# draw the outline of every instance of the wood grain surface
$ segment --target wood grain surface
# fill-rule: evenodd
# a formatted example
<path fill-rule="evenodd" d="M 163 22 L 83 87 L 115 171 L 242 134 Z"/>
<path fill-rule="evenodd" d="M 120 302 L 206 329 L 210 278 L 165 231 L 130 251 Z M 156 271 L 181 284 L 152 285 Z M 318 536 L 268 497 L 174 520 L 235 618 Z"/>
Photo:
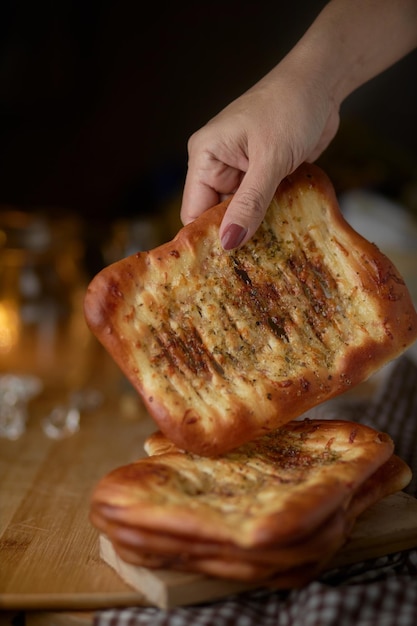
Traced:
<path fill-rule="evenodd" d="M 78 433 L 66 439 L 55 441 L 47 438 L 42 429 L 42 420 L 54 402 L 61 400 L 59 392 L 47 393 L 32 404 L 26 432 L 17 442 L 0 438 L 0 609 L 54 608 L 79 609 L 142 603 L 142 595 L 127 586 L 99 557 L 98 534 L 88 521 L 90 493 L 95 483 L 106 473 L 116 466 L 130 462 L 143 455 L 143 439 L 156 428 L 139 402 L 105 356 L 101 354 L 101 361 L 94 384 L 99 385 L 104 395 L 104 401 L 99 408 L 81 415 L 81 427 Z"/>

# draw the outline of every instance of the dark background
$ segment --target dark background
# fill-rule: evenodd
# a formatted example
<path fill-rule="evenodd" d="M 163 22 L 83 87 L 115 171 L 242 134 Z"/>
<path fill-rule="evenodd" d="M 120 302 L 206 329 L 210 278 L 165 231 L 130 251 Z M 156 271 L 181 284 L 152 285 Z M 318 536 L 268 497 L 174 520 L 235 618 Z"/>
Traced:
<path fill-rule="evenodd" d="M 0 204 L 49 207 L 54 211 L 68 208 L 86 217 L 102 220 L 156 210 L 172 192 L 180 192 L 187 161 L 186 146 L 188 136 L 277 63 L 303 33 L 325 2 L 313 0 L 286 2 L 231 0 L 200 2 L 141 3 L 132 1 L 18 1 L 0 3 Z M 356 92 L 343 106 L 341 132 L 321 161 L 339 190 L 361 184 L 381 188 L 411 204 L 417 203 L 415 187 L 416 171 L 417 52 L 415 52 Z"/>

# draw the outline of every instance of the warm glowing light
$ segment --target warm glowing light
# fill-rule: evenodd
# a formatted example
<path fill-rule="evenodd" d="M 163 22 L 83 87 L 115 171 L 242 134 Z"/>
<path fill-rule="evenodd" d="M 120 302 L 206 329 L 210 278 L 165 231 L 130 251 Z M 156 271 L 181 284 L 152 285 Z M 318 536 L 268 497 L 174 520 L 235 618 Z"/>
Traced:
<path fill-rule="evenodd" d="M 7 300 L 0 302 L 0 353 L 5 354 L 9 353 L 16 345 L 19 339 L 20 323 L 18 312 L 16 310 L 15 303 L 9 302 Z"/>

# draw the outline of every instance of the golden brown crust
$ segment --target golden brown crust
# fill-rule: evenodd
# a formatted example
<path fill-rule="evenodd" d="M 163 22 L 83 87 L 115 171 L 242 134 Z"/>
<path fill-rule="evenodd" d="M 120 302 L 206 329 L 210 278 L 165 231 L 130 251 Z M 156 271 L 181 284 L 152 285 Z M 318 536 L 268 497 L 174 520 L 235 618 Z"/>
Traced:
<path fill-rule="evenodd" d="M 132 564 L 152 568 L 166 568 L 244 581 L 255 581 L 278 588 L 294 588 L 312 580 L 346 542 L 358 515 L 378 500 L 404 488 L 411 479 L 411 470 L 400 458 L 392 454 L 392 442 L 386 435 L 350 422 L 322 420 L 304 420 L 291 423 L 222 457 L 206 458 L 180 451 L 160 433 L 155 433 L 146 442 L 148 451 L 157 455 L 118 469 L 102 479 L 93 494 L 90 518 L 93 524 L 108 537 L 120 558 Z"/>
<path fill-rule="evenodd" d="M 315 166 L 305 164 L 281 183 L 263 222 L 254 237 L 239 250 L 223 252 L 217 231 L 228 202 L 210 209 L 178 233 L 174 240 L 150 251 L 132 255 L 104 269 L 90 284 L 85 301 L 86 321 L 143 398 L 144 403 L 163 433 L 181 448 L 208 456 L 225 452 L 291 420 L 316 405 L 362 381 L 409 346 L 417 337 L 417 315 L 403 280 L 388 258 L 351 228 L 341 215 L 332 185 L 324 173 Z"/>
<path fill-rule="evenodd" d="M 412 478 L 412 473 L 410 467 L 397 455 L 393 454 L 390 458 L 369 477 L 354 495 L 348 509 L 348 515 L 351 527 L 359 515 L 379 500 L 387 496 L 398 492 L 404 489 L 410 482 Z"/>
<path fill-rule="evenodd" d="M 379 467 L 375 471 L 352 496 L 352 499 L 349 504 L 349 516 L 353 523 L 359 515 L 373 504 L 382 498 L 402 490 L 409 484 L 412 478 L 412 473 L 410 468 L 406 462 L 393 453 L 392 456 Z M 156 431 L 145 439 L 144 446 L 145 452 L 150 456 L 155 456 L 161 454 L 172 452 L 185 452 L 177 448 L 172 442 L 170 442 L 160 431 Z"/>
<path fill-rule="evenodd" d="M 156 431 L 145 439 L 144 444 L 144 450 L 148 456 L 156 456 L 160 454 L 168 453 L 173 452 L 186 452 L 179 448 L 171 441 L 160 431 Z"/>
<path fill-rule="evenodd" d="M 365 426 L 343 421 L 315 420 L 304 420 L 291 422 L 281 428 L 220 457 L 210 458 L 174 451 L 144 459 L 116 469 L 99 482 L 92 496 L 92 522 L 102 518 L 109 524 L 119 524 L 171 534 L 191 540 L 196 538 L 208 541 L 233 542 L 242 547 L 252 547 L 298 541 L 307 536 L 340 507 L 346 507 L 357 490 L 393 454 L 393 443 L 388 436 Z"/>
<path fill-rule="evenodd" d="M 347 526 L 345 513 L 343 509 L 338 509 L 316 529 L 300 541 L 292 542 L 285 544 L 270 544 L 266 547 L 244 548 L 232 542 L 218 542 L 195 538 L 191 541 L 180 536 L 122 524 L 113 524 L 93 513 L 93 517 L 101 531 L 109 537 L 114 545 L 128 549 L 133 552 L 129 562 L 133 562 L 134 554 L 152 554 L 162 558 L 188 561 L 192 559 L 201 558 L 239 560 L 247 562 L 273 564 L 276 571 L 304 563 L 309 563 L 319 560 L 325 553 L 332 552 L 344 542 L 347 534 Z"/>
<path fill-rule="evenodd" d="M 302 564 L 286 568 L 273 563 L 252 561 L 239 558 L 205 557 L 188 557 L 184 554 L 170 555 L 138 551 L 131 547 L 115 542 L 113 547 L 122 560 L 135 565 L 155 569 L 171 569 L 199 573 L 222 578 L 251 582 L 256 582 L 260 584 L 282 588 L 291 588 L 300 586 L 313 579 L 321 568 L 320 557 L 319 562 L 302 560 Z M 329 550 L 332 546 L 326 546 Z"/>

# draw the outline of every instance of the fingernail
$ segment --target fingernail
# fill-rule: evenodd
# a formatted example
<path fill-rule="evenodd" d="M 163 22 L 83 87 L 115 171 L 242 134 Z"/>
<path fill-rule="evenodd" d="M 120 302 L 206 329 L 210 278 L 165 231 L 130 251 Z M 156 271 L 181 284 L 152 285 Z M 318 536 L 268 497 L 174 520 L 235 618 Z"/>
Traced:
<path fill-rule="evenodd" d="M 221 241 L 222 246 L 224 250 L 230 250 L 239 246 L 245 237 L 247 233 L 247 229 L 239 225 L 231 223 L 227 226 L 222 236 Z"/>

